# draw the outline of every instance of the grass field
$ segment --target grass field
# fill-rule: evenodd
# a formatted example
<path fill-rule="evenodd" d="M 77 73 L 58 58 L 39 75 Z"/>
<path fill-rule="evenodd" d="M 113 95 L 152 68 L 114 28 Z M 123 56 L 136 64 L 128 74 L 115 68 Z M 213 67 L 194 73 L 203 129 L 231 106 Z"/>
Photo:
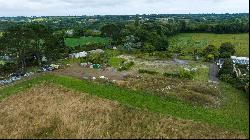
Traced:
<path fill-rule="evenodd" d="M 100 37 L 83 37 L 79 38 L 66 38 L 65 41 L 66 46 L 73 47 L 80 45 L 80 46 L 82 45 L 97 44 L 102 44 L 106 45 L 109 44 L 109 39 Z"/>
<path fill-rule="evenodd" d="M 120 88 L 110 85 L 96 84 L 84 81 L 69 77 L 61 76 L 48 75 L 44 75 L 25 82 L 4 88 L 0 89 L 0 101 L 11 95 L 29 89 L 34 86 L 45 81 L 48 83 L 52 83 L 58 85 L 80 92 L 86 93 L 103 98 L 116 101 L 123 105 L 129 106 L 135 108 L 139 108 L 139 109 L 162 114 L 173 117 L 182 119 L 191 120 L 203 123 L 208 124 L 215 127 L 221 127 L 221 128 L 236 132 L 240 132 L 244 134 L 248 137 L 249 123 L 248 113 L 249 105 L 248 107 L 249 102 L 245 95 L 241 92 L 235 89 L 224 83 L 220 83 L 220 88 L 223 95 L 224 101 L 219 109 L 210 108 L 206 108 L 198 106 L 194 106 L 186 103 L 171 99 L 165 99 L 138 91 L 134 91 L 126 89 Z"/>
<path fill-rule="evenodd" d="M 175 48 L 173 49 L 179 48 L 185 53 L 192 52 L 196 48 L 201 49 L 211 44 L 212 45 L 214 45 L 218 47 L 222 44 L 220 43 L 229 42 L 230 42 L 234 44 L 236 48 L 236 55 L 239 56 L 245 56 L 249 57 L 249 34 L 217 34 L 199 33 L 185 33 L 181 34 L 171 38 L 170 40 L 170 44 L 171 48 Z"/>
<path fill-rule="evenodd" d="M 124 105 L 122 105 L 117 102 L 89 95 L 83 92 L 79 92 L 56 85 L 47 83 L 43 83 L 43 85 L 37 85 L 16 95 L 11 96 L 0 103 L 0 138 L 81 138 L 151 138 L 221 138 L 245 138 L 244 135 L 226 130 L 218 127 L 213 127 L 206 124 L 187 120 L 172 118 L 162 114 L 149 112 Z"/>

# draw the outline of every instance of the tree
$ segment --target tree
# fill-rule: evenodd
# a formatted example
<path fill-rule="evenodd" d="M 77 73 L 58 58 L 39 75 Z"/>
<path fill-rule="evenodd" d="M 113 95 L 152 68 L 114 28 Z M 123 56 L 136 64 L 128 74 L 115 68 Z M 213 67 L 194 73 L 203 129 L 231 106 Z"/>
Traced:
<path fill-rule="evenodd" d="M 209 45 L 203 50 L 203 54 L 205 57 L 206 61 L 212 61 L 216 58 L 218 57 L 218 49 L 213 45 Z"/>
<path fill-rule="evenodd" d="M 227 82 L 232 78 L 236 78 L 236 76 L 233 70 L 234 68 L 232 60 L 228 58 L 227 57 L 224 61 L 222 68 L 219 70 L 218 75 L 221 79 Z"/>
<path fill-rule="evenodd" d="M 118 25 L 112 24 L 106 24 L 108 25 L 104 25 L 101 29 L 101 34 L 106 37 L 110 37 L 112 40 L 110 40 L 110 46 L 111 44 L 113 39 L 113 41 L 118 41 L 121 36 L 121 29 Z"/>
<path fill-rule="evenodd" d="M 58 58 L 62 55 L 59 55 L 65 47 L 63 47 L 64 43 L 64 41 L 63 37 L 59 37 L 58 35 L 53 35 L 53 34 L 50 29 L 43 25 L 37 24 L 27 24 L 23 25 L 20 25 L 10 28 L 6 31 L 1 39 L 1 43 L 0 48 L 6 54 L 14 59 L 21 65 L 22 71 L 26 71 L 27 64 L 33 64 L 41 66 L 42 58 L 45 54 L 48 58 L 53 57 Z"/>
<path fill-rule="evenodd" d="M 235 48 L 233 44 L 229 42 L 225 42 L 227 43 L 222 43 L 219 49 L 220 58 L 229 58 L 236 53 L 236 52 Z"/>

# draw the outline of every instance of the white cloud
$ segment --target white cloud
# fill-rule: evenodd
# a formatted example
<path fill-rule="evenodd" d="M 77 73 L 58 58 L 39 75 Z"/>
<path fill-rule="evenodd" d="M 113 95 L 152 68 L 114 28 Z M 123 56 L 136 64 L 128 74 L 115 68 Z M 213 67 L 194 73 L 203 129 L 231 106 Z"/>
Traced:
<path fill-rule="evenodd" d="M 240 13 L 249 11 L 249 0 L 0 0 L 0 16 L 18 16 L 47 15 L 93 15 L 98 14 L 102 15 L 109 14 L 132 14 L 169 13 L 227 13 Z"/>

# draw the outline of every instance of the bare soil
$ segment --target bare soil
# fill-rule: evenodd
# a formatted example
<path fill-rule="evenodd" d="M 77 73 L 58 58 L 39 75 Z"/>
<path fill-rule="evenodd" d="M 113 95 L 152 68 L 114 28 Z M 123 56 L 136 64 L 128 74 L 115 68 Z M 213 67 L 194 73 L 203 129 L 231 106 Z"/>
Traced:
<path fill-rule="evenodd" d="M 86 79 L 90 79 L 94 77 L 99 78 L 100 76 L 104 76 L 112 80 L 122 80 L 124 79 L 124 75 L 126 75 L 129 73 L 125 72 L 120 72 L 114 69 L 110 68 L 104 69 L 106 70 L 101 69 L 97 69 L 87 68 L 81 67 L 79 64 L 75 63 L 71 65 L 71 66 L 64 69 L 60 69 L 54 72 L 55 74 L 62 75 L 70 76 L 81 79 L 85 78 Z"/>

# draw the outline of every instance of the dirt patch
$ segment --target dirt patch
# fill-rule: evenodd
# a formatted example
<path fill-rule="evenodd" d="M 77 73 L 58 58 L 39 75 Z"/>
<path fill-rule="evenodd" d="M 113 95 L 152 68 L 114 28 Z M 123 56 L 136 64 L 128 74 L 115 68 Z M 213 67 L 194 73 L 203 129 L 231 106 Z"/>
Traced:
<path fill-rule="evenodd" d="M 129 74 L 126 72 L 120 72 L 113 68 L 108 68 L 104 70 L 102 69 L 94 69 L 81 67 L 79 64 L 75 63 L 71 65 L 71 66 L 64 69 L 61 69 L 54 72 L 56 74 L 70 76 L 81 79 L 91 79 L 93 77 L 99 78 L 100 76 L 104 76 L 112 80 L 122 80 L 125 78 L 123 77 Z"/>
<path fill-rule="evenodd" d="M 14 95 L 7 98 L 0 102 L 0 138 L 244 138 L 244 136 L 217 128 L 212 128 L 207 125 L 198 123 L 192 121 L 180 120 L 171 118 L 161 115 L 147 112 L 119 105 L 118 103 L 76 92 L 61 87 L 50 85 L 39 85 L 25 92 Z"/>

